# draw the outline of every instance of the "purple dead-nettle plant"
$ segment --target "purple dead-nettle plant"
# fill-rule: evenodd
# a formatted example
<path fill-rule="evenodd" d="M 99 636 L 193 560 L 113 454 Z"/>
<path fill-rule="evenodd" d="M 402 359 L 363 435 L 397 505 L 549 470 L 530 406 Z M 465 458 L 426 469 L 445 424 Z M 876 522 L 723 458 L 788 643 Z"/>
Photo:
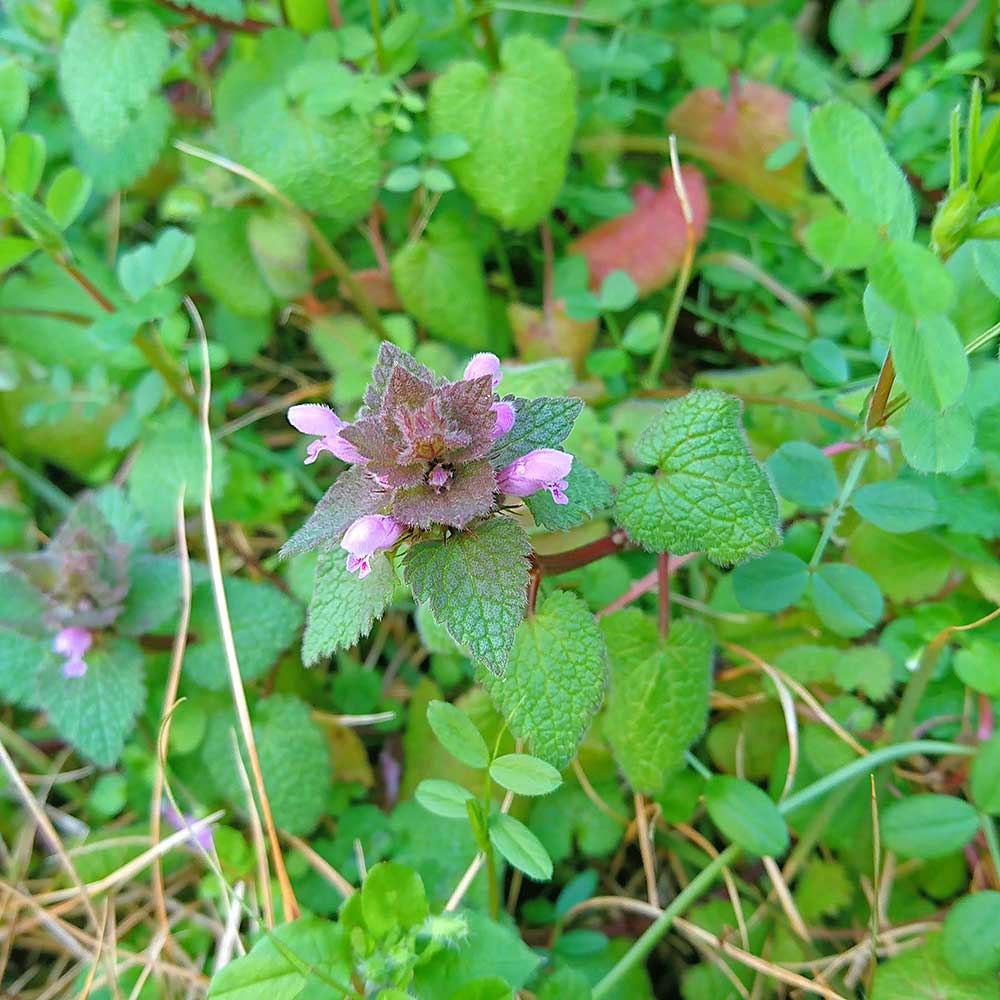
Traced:
<path fill-rule="evenodd" d="M 52 651 L 64 658 L 62 673 L 68 679 L 80 678 L 87 673 L 86 655 L 121 613 L 129 589 L 128 560 L 129 548 L 117 539 L 91 496 L 86 495 L 74 507 L 47 547 L 39 552 L 7 556 L 0 567 L 11 591 L 11 613 L 17 617 L 19 607 L 33 607 L 37 612 L 12 622 L 5 614 L 1 623 L 27 634 L 47 637 Z"/>
<path fill-rule="evenodd" d="M 534 503 L 543 492 L 551 504 L 572 512 L 574 456 L 557 448 L 569 433 L 583 403 L 567 398 L 518 399 L 497 394 L 502 379 L 499 358 L 486 352 L 472 358 L 458 382 L 440 378 L 398 348 L 384 343 L 356 419 L 348 423 L 325 406 L 309 404 L 292 407 L 287 415 L 291 425 L 314 438 L 307 447 L 307 465 L 326 452 L 348 464 L 305 525 L 283 548 L 285 556 L 317 547 L 322 551 L 304 650 L 309 663 L 363 636 L 387 605 L 394 584 L 393 559 L 400 555 L 403 575 L 419 603 L 428 602 L 435 617 L 480 660 L 498 672 L 503 668 L 513 631 L 525 610 L 530 544 L 520 523 L 525 504 L 539 520 Z M 354 621 L 335 613 L 325 625 L 319 617 L 339 603 L 333 588 L 351 585 L 345 575 L 374 595 L 367 603 L 352 595 L 350 607 L 359 609 Z M 481 594 L 482 631 L 490 631 L 499 601 L 504 635 L 484 653 L 475 640 Z M 462 610 L 452 606 L 459 587 L 471 588 Z M 339 571 L 331 565 L 334 557 L 342 561 Z"/>

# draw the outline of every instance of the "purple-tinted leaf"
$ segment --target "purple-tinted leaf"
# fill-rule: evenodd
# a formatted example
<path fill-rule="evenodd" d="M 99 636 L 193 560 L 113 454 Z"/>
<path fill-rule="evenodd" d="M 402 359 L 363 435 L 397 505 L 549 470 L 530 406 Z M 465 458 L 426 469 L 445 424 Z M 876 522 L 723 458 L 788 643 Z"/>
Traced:
<path fill-rule="evenodd" d="M 434 524 L 442 524 L 461 529 L 477 517 L 488 513 L 495 504 L 496 478 L 490 465 L 485 459 L 467 464 L 456 471 L 445 489 L 437 490 L 428 484 L 398 491 L 393 502 L 393 516 L 402 523 L 425 529 Z"/>

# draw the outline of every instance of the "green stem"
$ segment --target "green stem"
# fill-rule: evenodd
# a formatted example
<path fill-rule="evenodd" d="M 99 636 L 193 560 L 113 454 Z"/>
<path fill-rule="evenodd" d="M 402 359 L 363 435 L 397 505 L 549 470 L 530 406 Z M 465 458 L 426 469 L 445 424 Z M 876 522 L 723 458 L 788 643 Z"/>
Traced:
<path fill-rule="evenodd" d="M 908 679 L 898 708 L 892 733 L 892 739 L 897 742 L 908 739 L 912 732 L 915 722 L 917 710 L 943 651 L 945 644 L 932 642 L 924 648 L 917 666 Z"/>
<path fill-rule="evenodd" d="M 685 762 L 701 776 L 707 780 L 712 778 L 712 772 L 707 766 L 690 751 L 685 751 Z"/>
<path fill-rule="evenodd" d="M 375 45 L 377 62 L 380 72 L 384 72 L 386 67 L 385 53 L 383 47 L 382 32 L 378 0 L 369 0 L 369 5 L 373 37 Z"/>
<path fill-rule="evenodd" d="M 44 499 L 55 509 L 65 514 L 72 508 L 73 502 L 68 496 L 6 450 L 0 446 L 0 460 L 16 475 L 23 480 L 36 494 Z"/>
<path fill-rule="evenodd" d="M 908 63 L 915 48 L 924 17 L 925 9 L 925 0 L 914 0 L 907 26 L 902 55 L 903 62 Z"/>
<path fill-rule="evenodd" d="M 484 46 L 487 57 L 490 64 L 493 69 L 499 69 L 501 64 L 499 47 L 496 36 L 494 32 L 489 10 L 479 15 L 477 19 L 483 34 Z"/>
<path fill-rule="evenodd" d="M 824 525 L 822 533 L 809 564 L 810 569 L 815 569 L 819 564 L 826 548 L 841 517 L 856 487 L 871 453 L 867 448 L 857 453 L 850 467 L 841 492 L 833 509 L 828 516 Z"/>
<path fill-rule="evenodd" d="M 680 915 L 712 886 L 723 868 L 732 866 L 742 851 L 737 845 L 730 845 L 708 864 L 670 904 L 618 962 L 599 982 L 592 993 L 593 1000 L 607 998 L 619 981 L 647 957 L 672 926 L 674 919 Z M 977 751 L 973 747 L 939 741 L 919 740 L 882 747 L 865 756 L 855 760 L 779 803 L 778 808 L 783 815 L 810 803 L 837 788 L 873 772 L 884 764 L 916 754 L 933 755 L 974 755 Z"/>

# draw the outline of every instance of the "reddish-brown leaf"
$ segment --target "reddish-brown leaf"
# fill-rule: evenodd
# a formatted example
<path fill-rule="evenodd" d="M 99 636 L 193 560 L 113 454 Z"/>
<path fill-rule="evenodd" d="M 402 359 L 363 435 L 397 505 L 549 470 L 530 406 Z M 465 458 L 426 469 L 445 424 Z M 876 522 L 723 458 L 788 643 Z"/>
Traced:
<path fill-rule="evenodd" d="M 737 84 L 727 98 L 713 88 L 699 88 L 688 94 L 668 116 L 668 126 L 680 139 L 684 152 L 709 164 L 725 179 L 741 186 L 765 203 L 784 209 L 795 207 L 805 193 L 805 156 L 803 151 L 779 170 L 768 170 L 764 163 L 771 153 L 793 137 L 789 124 L 789 109 L 792 102 L 792 95 L 769 85 L 753 81 Z"/>
<path fill-rule="evenodd" d="M 507 313 L 520 357 L 526 362 L 530 362 L 554 358 L 567 358 L 577 372 L 581 372 L 587 356 L 595 341 L 598 325 L 597 320 L 575 320 L 567 315 L 562 300 L 553 303 L 548 318 L 542 309 L 522 303 L 512 303 L 507 308 Z"/>
<path fill-rule="evenodd" d="M 583 255 L 588 260 L 591 285 L 596 291 L 610 271 L 622 270 L 629 274 L 644 295 L 669 283 L 681 266 L 688 240 L 687 226 L 669 167 L 661 173 L 661 186 L 655 189 L 645 184 L 638 184 L 633 191 L 634 209 L 627 214 L 605 222 L 579 237 L 571 246 L 570 252 Z M 704 178 L 695 167 L 683 167 L 681 173 L 688 199 L 692 210 L 695 236 L 698 241 L 703 237 L 707 224 L 709 208 Z"/>

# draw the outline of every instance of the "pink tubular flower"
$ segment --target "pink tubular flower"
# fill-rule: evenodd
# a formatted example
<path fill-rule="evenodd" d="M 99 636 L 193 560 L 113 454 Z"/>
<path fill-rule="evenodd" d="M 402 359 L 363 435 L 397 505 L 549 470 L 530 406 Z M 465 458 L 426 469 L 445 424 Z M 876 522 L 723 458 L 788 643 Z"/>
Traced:
<path fill-rule="evenodd" d="M 569 502 L 565 492 L 568 485 L 566 479 L 572 466 L 573 456 L 555 449 L 541 448 L 532 451 L 510 464 L 497 474 L 497 484 L 501 492 L 518 497 L 526 497 L 542 489 L 549 490 L 556 505 L 564 505 Z"/>
<path fill-rule="evenodd" d="M 60 630 L 53 639 L 53 651 L 67 658 L 62 668 L 64 677 L 69 678 L 81 678 L 87 673 L 87 664 L 83 658 L 92 645 L 92 633 L 86 629 L 78 627 L 67 627 Z"/>
<path fill-rule="evenodd" d="M 503 378 L 500 369 L 500 359 L 495 355 L 488 352 L 475 354 L 466 367 L 463 377 L 466 381 L 476 379 L 487 375 L 491 376 L 493 389 L 497 386 Z"/>
<path fill-rule="evenodd" d="M 492 435 L 493 439 L 496 440 L 511 430 L 515 421 L 515 411 L 511 402 L 501 401 L 493 404 L 492 409 L 496 414 L 496 423 Z"/>
<path fill-rule="evenodd" d="M 299 404 L 288 409 L 287 417 L 290 424 L 302 433 L 313 435 L 319 438 L 308 445 L 305 464 L 313 464 L 323 450 L 329 452 L 347 463 L 364 463 L 364 459 L 352 444 L 341 437 L 339 431 L 347 425 L 327 406 L 320 404 Z"/>
<path fill-rule="evenodd" d="M 358 572 L 359 579 L 363 579 L 371 573 L 371 559 L 377 553 L 391 548 L 403 534 L 404 528 L 390 516 L 382 515 L 366 515 L 355 520 L 347 530 L 340 544 L 349 554 L 346 565 L 349 572 Z"/>

